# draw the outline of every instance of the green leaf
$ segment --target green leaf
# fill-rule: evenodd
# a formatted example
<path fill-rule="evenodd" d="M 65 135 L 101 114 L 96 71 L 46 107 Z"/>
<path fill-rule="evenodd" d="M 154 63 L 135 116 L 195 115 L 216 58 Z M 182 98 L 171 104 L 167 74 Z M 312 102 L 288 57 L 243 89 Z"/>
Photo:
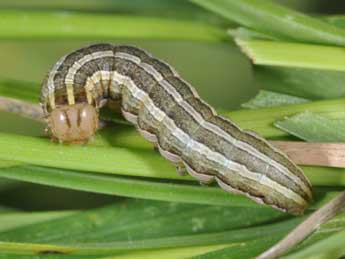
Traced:
<path fill-rule="evenodd" d="M 343 251 L 342 246 L 340 249 L 340 242 L 336 241 L 334 245 L 329 243 L 318 250 L 317 246 L 313 245 L 315 243 L 315 240 L 321 240 L 328 237 L 332 235 L 338 235 L 337 232 L 342 233 L 345 228 L 345 215 L 341 215 L 320 226 L 320 230 L 315 232 L 296 249 L 295 250 L 300 250 L 302 251 L 295 254 L 300 255 L 302 256 L 297 258 L 310 258 L 305 255 L 312 255 L 316 254 L 329 255 L 331 251 Z M 194 257 L 197 258 L 203 259 L 224 258 L 252 258 L 256 256 L 267 249 L 281 238 L 284 236 L 277 234 L 275 235 L 271 235 L 241 243 L 241 246 L 237 246 L 225 248 L 210 252 L 200 256 Z M 295 252 L 290 256 L 286 256 L 289 258 L 294 258 Z M 326 256 L 325 258 L 337 258 L 339 257 Z M 301 247 L 303 248 L 308 247 L 305 250 L 301 250 Z M 308 249 L 312 250 L 305 253 L 304 255 L 304 251 L 310 250 Z M 313 240 L 313 243 L 308 241 Z M 309 247 L 307 246 L 312 245 Z"/>
<path fill-rule="evenodd" d="M 0 158 L 4 160 L 12 160 L 25 163 L 46 166 L 95 172 L 126 175 L 165 178 L 173 179 L 180 178 L 172 164 L 163 158 L 152 147 L 151 151 L 146 150 L 122 148 L 114 146 L 110 148 L 109 147 L 86 145 L 87 146 L 69 145 L 59 145 L 47 139 L 0 133 Z M 88 161 L 88 163 L 80 163 L 80 161 Z M 21 145 L 11 145 L 15 142 Z"/>
<path fill-rule="evenodd" d="M 288 220 L 283 220 L 282 213 L 261 209 L 240 208 L 236 209 L 223 207 L 147 201 L 136 201 L 132 200 L 93 210 L 78 212 L 42 222 L 24 226 L 19 226 L 6 231 L 0 231 L 0 250 L 5 253 L 38 253 L 47 250 L 73 254 L 110 254 L 125 250 L 172 247 L 183 247 L 199 245 L 222 244 L 230 244 L 257 238 L 265 234 L 285 233 L 296 225 L 303 218 L 295 218 Z M 269 220 L 281 220 L 274 224 L 265 224 Z M 70 226 L 63 231 L 64 226 Z M 140 214 L 140 221 L 137 220 Z"/>
<path fill-rule="evenodd" d="M 227 38 L 225 31 L 210 25 L 188 21 L 149 17 L 118 15 L 110 15 L 90 13 L 71 13 L 39 11 L 1 10 L 0 14 L 2 21 L 0 24 L 0 39 L 54 39 L 58 38 L 73 39 L 100 39 L 118 38 L 153 39 L 205 41 L 217 42 Z"/>
<path fill-rule="evenodd" d="M 125 147 L 113 146 L 113 142 L 103 145 L 96 140 L 94 145 L 90 144 L 86 146 L 66 145 L 59 145 L 51 142 L 47 139 L 10 134 L 0 133 L 0 159 L 9 160 L 25 163 L 59 168 L 110 174 L 158 178 L 171 179 L 182 179 L 176 172 L 176 170 L 172 164 L 160 156 L 157 151 L 152 150 L 145 148 Z M 324 169 L 320 172 L 328 172 L 328 183 L 341 186 L 345 184 L 344 172 L 336 169 Z M 129 139 L 124 141 L 122 145 L 140 145 L 140 139 L 145 143 L 132 128 L 132 133 L 137 135 L 134 137 L 126 131 Z M 315 184 L 322 184 L 323 175 L 319 172 L 315 173 L 310 169 L 310 175 L 311 179 L 315 180 Z M 120 139 L 115 130 L 112 136 L 115 139 Z M 182 178 L 184 180 L 192 180 L 190 176 Z M 88 163 L 80 163 L 80 161 L 88 161 Z M 138 138 L 138 143 L 134 140 Z M 19 140 L 20 145 L 16 144 Z"/>
<path fill-rule="evenodd" d="M 226 247 L 231 247 L 239 244 L 231 244 L 229 245 L 219 245 L 199 246 L 187 247 L 169 248 L 149 250 L 143 250 L 131 252 L 123 254 L 121 254 L 121 259 L 131 259 L 140 258 L 151 259 L 155 258 L 159 259 L 161 258 L 168 259 L 185 258 L 186 256 L 191 257 L 199 255 L 206 253 Z M 106 258 L 109 259 L 111 258 Z"/>
<path fill-rule="evenodd" d="M 289 39 L 304 42 L 339 45 L 344 47 L 345 43 L 345 32 L 344 30 L 330 24 L 287 8 L 268 0 L 190 0 L 193 2 L 205 8 L 230 20 L 238 23 L 245 27 L 247 27 L 274 37 L 278 37 L 282 39 Z"/>
<path fill-rule="evenodd" d="M 27 213 L 19 212 L 15 212 L 9 211 L 5 213 L 0 213 L 0 221 L 1 223 L 0 228 L 0 232 L 5 231 L 9 231 L 9 230 L 24 226 L 30 225 L 36 223 L 42 223 L 42 222 L 50 220 L 68 216 L 76 212 L 70 211 L 64 211 L 36 212 Z"/>
<path fill-rule="evenodd" d="M 250 40 L 237 40 L 238 43 L 246 54 L 251 58 L 254 63 L 261 66 L 255 68 L 255 78 L 261 88 L 302 97 L 309 99 L 318 99 L 337 98 L 345 96 L 344 88 L 342 83 L 345 78 L 343 57 L 344 53 L 343 49 L 338 47 L 321 46 L 304 44 Z"/>
<path fill-rule="evenodd" d="M 5 167 L 0 168 L 0 176 L 11 179 L 47 185 L 52 186 L 98 193 L 138 198 L 169 201 L 173 201 L 202 204 L 210 204 L 226 206 L 257 207 L 262 207 L 262 206 L 242 196 L 230 194 L 223 191 L 217 187 L 211 187 L 201 186 L 196 183 L 192 183 L 180 182 L 181 183 L 152 180 L 154 179 L 133 178 L 93 173 L 79 172 L 68 170 L 57 169 L 26 165 Z"/>
<path fill-rule="evenodd" d="M 252 99 L 247 102 L 242 104 L 241 106 L 245 108 L 254 109 L 262 108 L 266 108 L 284 105 L 300 104 L 305 103 L 310 101 L 307 99 L 294 96 L 270 91 L 262 90 L 260 90 L 258 94 Z"/>
<path fill-rule="evenodd" d="M 253 39 L 272 40 L 278 40 L 278 39 L 272 36 L 246 28 L 247 27 L 239 27 L 232 29 L 228 29 L 228 33 L 231 37 L 236 39 L 239 38 L 244 40 L 244 39 L 248 40 Z"/>
<path fill-rule="evenodd" d="M 332 120 L 311 112 L 304 112 L 288 118 L 284 120 L 275 122 L 275 125 L 279 128 L 287 132 L 292 135 L 296 136 L 304 140 L 314 142 L 345 142 L 345 134 L 343 130 L 345 126 L 345 120 Z"/>
<path fill-rule="evenodd" d="M 340 28 L 345 29 L 345 16 L 342 14 L 337 14 L 339 15 L 335 15 L 323 16 L 322 19 L 330 24 L 331 24 Z"/>
<path fill-rule="evenodd" d="M 148 259 L 159 259 L 163 257 L 169 259 L 183 258 L 185 255 L 193 256 L 212 251 L 221 248 L 229 246 L 230 245 L 214 245 L 204 246 L 182 247 L 174 248 L 152 249 L 139 250 L 132 252 L 121 252 L 119 256 L 118 253 L 111 252 L 107 253 L 101 249 L 97 250 L 101 252 L 96 252 L 96 249 L 84 249 L 82 248 L 75 253 L 73 249 L 69 247 L 56 246 L 52 245 L 19 243 L 14 244 L 10 243 L 3 243 L 7 253 L 1 253 L 0 258 L 11 259 L 26 259 L 49 258 L 65 258 L 74 259 L 97 258 L 110 259 L 119 257 L 127 259 L 139 258 Z"/>
<path fill-rule="evenodd" d="M 0 177 L 16 180 L 52 186 L 98 193 L 145 199 L 169 201 L 188 203 L 215 205 L 238 207 L 244 207 L 261 208 L 265 205 L 260 205 L 241 195 L 237 195 L 225 192 L 217 186 L 201 186 L 195 182 L 189 183 L 184 182 L 162 181 L 155 180 L 148 178 L 139 178 L 110 175 L 105 175 L 97 173 L 78 172 L 69 170 L 57 169 L 26 165 L 20 165 L 9 167 L 0 167 Z M 304 169 L 307 175 L 315 185 L 324 185 L 345 186 L 345 174 L 343 169 L 315 168 L 309 167 Z M 316 189 L 315 198 L 315 202 L 311 205 L 311 209 L 317 208 L 335 196 L 337 192 L 320 190 Z M 267 206 L 266 208 L 274 210 Z"/>
<path fill-rule="evenodd" d="M 312 183 L 315 186 L 343 186 L 345 183 L 345 169 L 341 168 L 322 167 L 316 166 L 318 167 L 312 166 L 301 166 L 301 167 L 308 178 Z"/>
<path fill-rule="evenodd" d="M 345 230 L 345 215 L 344 213 L 340 213 L 340 214 L 329 221 L 321 225 L 315 232 L 296 247 L 289 251 L 293 254 L 296 252 L 302 251 L 306 248 L 313 245 L 314 244 L 324 239 L 327 239 L 336 233 L 341 232 Z M 322 249 L 320 246 L 320 253 L 322 253 Z"/>
<path fill-rule="evenodd" d="M 343 47 L 327 46 L 296 43 L 255 40 L 245 40 L 237 38 L 236 42 L 242 50 L 252 61 L 255 65 L 264 65 L 301 68 L 325 70 L 345 71 L 345 53 Z"/>
<path fill-rule="evenodd" d="M 319 259 L 326 258 L 340 258 L 344 256 L 345 256 L 345 249 L 344 245 L 345 235 L 345 230 L 341 230 L 343 231 L 338 232 L 327 238 L 318 242 L 316 242 L 312 244 L 308 247 L 303 250 L 300 251 L 287 256 L 282 258 L 300 259 L 299 258 L 303 259 L 306 258 L 316 258 L 314 259 L 321 258 Z"/>
<path fill-rule="evenodd" d="M 33 103 L 37 103 L 40 90 L 40 85 L 37 83 L 32 82 L 24 81 L 9 79 L 1 79 L 0 82 L 0 96 L 8 97 L 25 101 Z"/>
<path fill-rule="evenodd" d="M 220 17 L 208 12 L 202 8 L 186 1 L 182 0 L 172 1 L 150 0 L 143 1 L 137 0 L 128 1 L 116 0 L 109 1 L 107 0 L 100 0 L 96 1 L 92 0 L 76 0 L 72 1 L 60 0 L 54 0 L 50 1 L 38 0 L 25 1 L 15 0 L 2 0 L 0 3 L 0 9 L 23 9 L 36 10 L 70 11 L 85 12 L 104 13 L 127 14 L 151 17 L 159 17 L 189 20 L 198 20 L 217 25 L 227 25 L 230 23 Z"/>
<path fill-rule="evenodd" d="M 226 259 L 231 258 L 242 259 L 253 258 L 275 243 L 281 238 L 283 237 L 283 233 L 279 235 L 269 236 L 265 236 L 259 239 L 251 240 L 246 241 L 239 244 L 239 243 L 233 246 L 228 247 L 219 249 L 214 251 L 197 256 L 192 258 L 199 259 Z"/>
<path fill-rule="evenodd" d="M 18 182 L 10 180 L 2 179 L 0 179 L 0 191 L 2 191 L 10 189 L 14 187 L 18 186 Z"/>
<path fill-rule="evenodd" d="M 345 80 L 345 73 L 341 71 L 311 69 L 265 66 L 254 66 L 254 75 L 256 84 L 261 88 L 267 90 L 288 94 L 313 100 L 324 99 L 342 98 L 345 97 L 345 89 L 342 84 Z"/>
<path fill-rule="evenodd" d="M 273 138 L 284 137 L 288 135 L 287 133 L 275 127 L 274 124 L 277 121 L 288 116 L 292 116 L 305 111 L 309 111 L 317 113 L 330 119 L 345 119 L 345 110 L 343 109 L 344 103 L 344 99 L 335 99 L 333 100 L 329 100 L 309 102 L 300 104 L 280 106 L 251 110 L 240 110 L 226 113 L 224 114 L 237 123 L 243 128 L 255 131 L 267 138 Z"/>

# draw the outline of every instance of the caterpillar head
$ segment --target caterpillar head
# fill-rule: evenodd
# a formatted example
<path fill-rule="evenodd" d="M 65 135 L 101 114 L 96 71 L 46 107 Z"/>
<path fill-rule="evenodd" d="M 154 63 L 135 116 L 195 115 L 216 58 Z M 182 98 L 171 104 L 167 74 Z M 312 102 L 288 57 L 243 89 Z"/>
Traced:
<path fill-rule="evenodd" d="M 69 105 L 64 105 L 54 108 L 48 117 L 48 129 L 51 134 L 53 139 L 57 139 L 59 142 L 68 143 L 85 143 L 94 135 L 98 128 L 99 122 L 98 117 L 98 113 L 95 108 L 91 104 L 79 103 L 81 104 Z"/>

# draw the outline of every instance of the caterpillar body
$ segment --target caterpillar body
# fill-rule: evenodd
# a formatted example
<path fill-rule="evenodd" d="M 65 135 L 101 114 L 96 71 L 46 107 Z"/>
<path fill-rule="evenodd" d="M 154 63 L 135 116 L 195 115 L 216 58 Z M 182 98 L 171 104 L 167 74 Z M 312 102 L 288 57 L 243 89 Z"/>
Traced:
<path fill-rule="evenodd" d="M 116 46 L 109 44 L 96 44 L 75 51 L 61 58 L 49 72 L 43 83 L 40 100 L 52 136 L 62 142 L 86 142 L 98 129 L 98 111 L 109 99 L 120 102 L 123 116 L 136 127 L 142 136 L 156 145 L 163 156 L 177 165 L 184 168 L 202 183 L 209 183 L 214 180 L 226 191 L 243 194 L 256 201 L 293 214 L 302 214 L 312 197 L 311 185 L 301 170 L 285 155 L 255 133 L 244 131 L 229 120 L 220 116 L 207 104 L 201 99 L 193 87 L 183 80 L 171 66 L 153 57 L 145 51 L 131 46 Z"/>

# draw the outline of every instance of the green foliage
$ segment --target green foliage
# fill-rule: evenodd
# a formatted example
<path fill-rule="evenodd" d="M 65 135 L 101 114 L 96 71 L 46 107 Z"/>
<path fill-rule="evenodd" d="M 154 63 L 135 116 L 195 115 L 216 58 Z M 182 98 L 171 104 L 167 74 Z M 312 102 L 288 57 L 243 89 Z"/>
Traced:
<path fill-rule="evenodd" d="M 33 12 L 21 11 L 6 11 L 0 12 L 2 19 L 2 23 L 0 23 L 0 39 L 84 39 L 97 39 L 99 40 L 113 38 L 130 38 L 151 39 L 182 40 L 217 41 L 224 39 L 226 34 L 218 28 L 206 24 L 185 20 L 165 19 L 153 17 L 149 17 L 118 15 L 95 14 L 85 13 L 81 14 L 77 13 L 51 12 L 37 11 Z"/>
<path fill-rule="evenodd" d="M 254 98 L 247 102 L 240 105 L 244 108 L 254 109 L 272 107 L 279 106 L 296 104 L 300 104 L 305 103 L 309 101 L 308 99 L 298 97 L 286 94 L 264 90 L 260 90 L 259 92 Z"/>
<path fill-rule="evenodd" d="M 89 210 L 24 212 L 4 206 L 0 208 L 0 258 L 96 258 L 114 256 L 125 258 L 245 258 L 254 257 L 274 244 L 306 217 L 293 217 L 255 203 L 245 197 L 227 193 L 214 186 L 200 186 L 189 177 L 180 177 L 170 163 L 166 161 L 121 118 L 105 112 L 103 116 L 109 126 L 100 131 L 92 142 L 85 146 L 60 145 L 38 135 L 28 136 L 17 133 L 0 133 L 0 192 L 15 191 L 19 184 L 26 182 L 102 194 L 138 198 L 113 201 L 111 205 Z M 343 141 L 342 127 L 345 121 L 344 100 L 344 55 L 341 47 L 345 45 L 344 16 L 314 18 L 265 0 L 166 1 L 115 1 L 111 3 L 104 1 L 45 2 L 38 0 L 30 3 L 2 2 L 8 10 L 1 10 L 0 39 L 19 41 L 24 39 L 36 41 L 78 39 L 98 40 L 115 39 L 135 39 L 182 40 L 230 44 L 229 33 L 254 63 L 255 84 L 266 90 L 244 105 L 248 110 L 220 111 L 246 129 L 255 131 L 267 138 L 297 137 L 309 141 Z M 307 258 L 313 256 L 341 256 L 345 254 L 343 247 L 345 216 L 341 215 L 323 226 L 289 254 L 288 258 Z M 340 168 L 302 167 L 315 187 L 315 200 L 307 214 L 316 209 L 336 195 L 345 185 L 345 170 Z M 39 83 L 0 78 L 0 95 L 36 103 L 39 95 Z M 241 27 L 227 29 L 237 23 Z"/>
<path fill-rule="evenodd" d="M 284 67 L 291 67 L 309 69 L 345 71 L 345 55 L 343 47 L 328 46 L 305 44 L 298 43 L 280 42 L 257 40 L 246 40 L 238 39 L 237 43 L 246 54 L 250 58 L 254 64 L 260 65 Z"/>
<path fill-rule="evenodd" d="M 293 40 L 305 42 L 325 44 L 331 44 L 345 46 L 345 31 L 320 20 L 289 9 L 279 5 L 269 0 L 262 1 L 258 0 L 243 0 L 239 1 L 235 0 L 191 0 L 192 2 L 197 4 L 230 20 L 235 21 L 241 25 L 275 38 Z"/>
<path fill-rule="evenodd" d="M 275 125 L 280 128 L 283 129 L 291 134 L 296 136 L 307 141 L 324 142 L 344 142 L 345 138 L 345 135 L 343 130 L 345 125 L 345 120 L 332 120 L 319 115 L 308 112 L 304 112 L 288 118 L 282 121 L 275 122 Z"/>

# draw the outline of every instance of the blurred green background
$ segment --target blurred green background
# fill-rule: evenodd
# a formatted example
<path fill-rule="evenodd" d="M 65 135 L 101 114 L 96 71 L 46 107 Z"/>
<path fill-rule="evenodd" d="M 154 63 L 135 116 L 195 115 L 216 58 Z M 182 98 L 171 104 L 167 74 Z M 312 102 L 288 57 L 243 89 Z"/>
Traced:
<path fill-rule="evenodd" d="M 62 40 L 57 39 L 33 41 L 29 39 L 23 40 L 0 40 L 0 78 L 40 82 L 50 68 L 59 57 L 77 48 L 96 42 L 107 42 L 115 44 L 130 44 L 146 49 L 155 56 L 166 61 L 176 68 L 179 73 L 196 88 L 203 98 L 217 108 L 230 110 L 239 108 L 240 104 L 248 100 L 256 94 L 259 86 L 256 85 L 252 77 L 250 61 L 239 51 L 229 37 L 229 42 L 217 43 L 206 43 L 182 41 L 134 40 L 123 39 L 119 40 L 109 39 Z M 120 13 L 125 14 L 154 15 L 168 17 L 176 16 L 176 13 L 171 13 L 169 6 L 180 1 L 181 11 L 181 19 L 188 19 L 188 10 L 193 6 L 186 1 L 182 0 L 173 1 L 145 0 L 146 4 L 140 5 L 140 9 L 133 9 L 133 2 L 140 2 L 140 0 L 133 1 L 105 0 L 83 0 L 69 1 L 65 0 L 55 1 L 28 0 L 24 1 L 14 0 L 0 0 L 0 9 L 47 10 L 52 10 L 60 12 L 67 16 L 69 11 L 81 12 Z M 38 210 L 71 208 L 75 209 L 93 207 L 113 201 L 115 197 L 66 190 L 29 184 L 21 184 L 15 183 L 11 186 L 6 184 L 6 189 L 2 189 L 0 181 L 0 201 L 2 205 L 23 209 Z M 13 132 L 28 135 L 42 135 L 44 125 L 6 113 L 0 111 L 0 132 Z M 316 15 L 320 13 L 340 13 L 345 11 L 345 5 L 340 5 L 339 1 L 313 0 L 280 0 L 282 4 Z M 223 20 L 215 16 L 207 15 L 208 23 L 223 23 Z M 204 11 L 200 9 L 200 13 L 195 11 L 196 16 L 204 17 Z"/>

